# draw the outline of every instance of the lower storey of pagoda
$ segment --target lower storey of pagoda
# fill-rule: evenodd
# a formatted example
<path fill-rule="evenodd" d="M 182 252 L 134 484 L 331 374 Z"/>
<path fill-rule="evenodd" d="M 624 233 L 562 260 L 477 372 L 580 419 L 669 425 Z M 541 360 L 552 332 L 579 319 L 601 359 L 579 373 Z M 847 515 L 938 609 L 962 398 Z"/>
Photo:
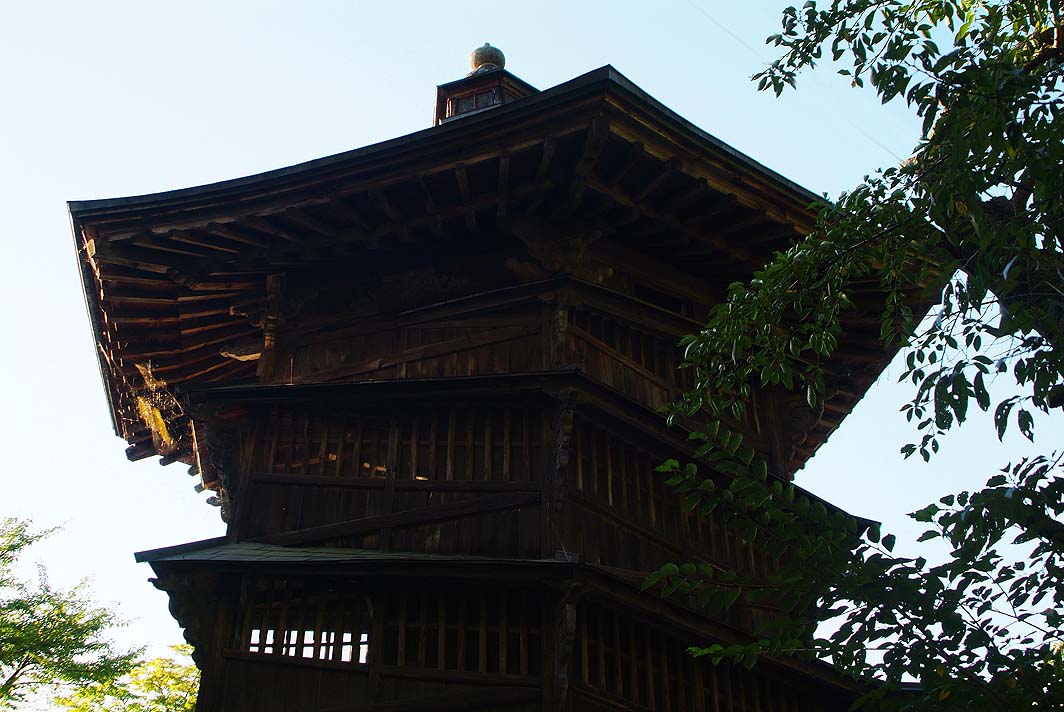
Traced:
<path fill-rule="evenodd" d="M 753 669 L 695 659 L 686 652 L 689 645 L 740 640 L 741 633 L 674 602 L 639 593 L 638 584 L 603 567 L 570 560 L 524 561 L 327 548 L 298 549 L 215 540 L 197 548 L 145 557 L 157 572 L 156 585 L 170 594 L 172 611 L 185 629 L 203 673 L 198 712 L 362 712 L 392 710 L 597 710 L 794 712 L 848 708 L 853 692 L 825 665 L 783 665 L 766 659 Z"/>

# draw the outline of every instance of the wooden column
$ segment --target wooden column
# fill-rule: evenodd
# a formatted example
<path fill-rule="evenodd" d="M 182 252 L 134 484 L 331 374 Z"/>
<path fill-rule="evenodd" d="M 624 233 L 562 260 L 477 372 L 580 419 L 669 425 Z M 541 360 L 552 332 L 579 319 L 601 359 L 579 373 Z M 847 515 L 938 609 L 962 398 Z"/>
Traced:
<path fill-rule="evenodd" d="M 553 459 L 548 461 L 542 491 L 541 521 L 542 535 L 541 551 L 543 558 L 553 558 L 557 551 L 573 554 L 568 549 L 568 513 L 567 508 L 568 490 L 568 476 L 570 460 L 570 445 L 573 429 L 573 393 L 562 394 L 561 403 L 555 414 L 551 439 L 553 450 Z"/>
<path fill-rule="evenodd" d="M 569 669 L 576 633 L 578 606 L 583 590 L 581 585 L 570 583 L 563 588 L 560 598 L 555 606 L 544 606 L 544 640 L 545 664 L 543 670 L 543 712 L 561 712 L 568 709 Z"/>

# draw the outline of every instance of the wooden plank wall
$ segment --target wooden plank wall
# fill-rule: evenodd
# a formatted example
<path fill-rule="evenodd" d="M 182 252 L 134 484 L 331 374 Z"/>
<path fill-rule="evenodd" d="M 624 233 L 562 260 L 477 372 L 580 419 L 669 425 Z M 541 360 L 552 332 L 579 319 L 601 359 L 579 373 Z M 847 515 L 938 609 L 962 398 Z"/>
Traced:
<path fill-rule="evenodd" d="M 591 601 L 583 601 L 578 608 L 571 674 L 571 710 L 637 710 L 649 712 L 793 712 L 847 709 L 847 701 L 833 698 L 828 691 L 806 681 L 799 686 L 764 671 L 763 666 L 748 670 L 742 666 L 723 663 L 717 666 L 691 657 L 686 651 L 693 641 L 678 638 Z"/>
<path fill-rule="evenodd" d="M 474 314 L 413 323 L 392 322 L 320 335 L 313 339 L 299 340 L 291 350 L 282 354 L 275 376 L 276 381 L 297 383 L 339 380 L 370 380 L 445 377 L 528 372 L 549 368 L 544 361 L 541 308 L 534 304 L 486 316 Z"/>
<path fill-rule="evenodd" d="M 339 535 L 329 530 L 278 543 L 311 543 L 368 548 L 382 547 L 381 530 L 390 528 L 387 545 L 390 550 L 539 557 L 541 550 L 538 498 L 547 465 L 545 454 L 550 430 L 547 409 L 526 404 L 485 403 L 469 404 L 418 404 L 417 411 L 399 405 L 374 412 L 339 412 L 306 406 L 278 406 L 258 422 L 239 491 L 235 532 L 239 539 L 266 537 L 363 519 L 382 522 L 378 530 Z M 455 516 L 424 522 L 429 508 L 450 509 Z M 506 507 L 510 495 L 538 501 Z M 477 502 L 490 504 L 481 514 L 476 511 Z"/>
<path fill-rule="evenodd" d="M 683 356 L 676 346 L 675 338 L 640 329 L 620 319 L 610 317 L 588 309 L 573 308 L 571 312 L 569 334 L 574 360 L 591 376 L 655 410 L 673 400 L 694 384 L 691 370 L 678 368 Z"/>
<path fill-rule="evenodd" d="M 570 473 L 570 496 L 573 502 L 572 526 L 574 533 L 573 547 L 588 561 L 616 567 L 647 571 L 683 556 L 698 556 L 723 568 L 767 574 L 775 567 L 726 525 L 719 510 L 704 516 L 682 511 L 680 498 L 665 484 L 666 477 L 654 470 L 666 457 L 653 454 L 623 438 L 586 415 L 578 414 L 574 419 Z"/>
<path fill-rule="evenodd" d="M 680 367 L 683 361 L 683 351 L 677 345 L 679 336 L 653 331 L 589 308 L 573 307 L 569 315 L 570 325 L 566 332 L 572 359 L 587 374 L 655 411 L 679 399 L 696 384 L 693 369 Z M 741 423 L 726 419 L 729 426 L 743 433 L 745 442 L 764 455 L 772 452 L 773 444 L 763 428 L 763 403 L 757 402 Z"/>

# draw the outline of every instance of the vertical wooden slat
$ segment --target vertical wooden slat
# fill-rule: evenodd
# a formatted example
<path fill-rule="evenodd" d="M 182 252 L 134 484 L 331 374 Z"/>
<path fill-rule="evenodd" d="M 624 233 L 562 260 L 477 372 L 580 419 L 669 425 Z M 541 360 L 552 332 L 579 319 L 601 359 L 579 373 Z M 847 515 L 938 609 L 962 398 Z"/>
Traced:
<path fill-rule="evenodd" d="M 721 712 L 721 690 L 718 676 L 717 665 L 709 665 L 708 670 L 710 677 L 712 697 L 712 712 Z"/>
<path fill-rule="evenodd" d="M 395 511 L 396 502 L 395 489 L 398 467 L 398 461 L 399 443 L 401 434 L 398 419 L 393 415 L 390 420 L 388 434 L 385 477 L 386 479 L 382 507 L 383 513 L 390 513 Z M 381 530 L 380 535 L 379 546 L 382 551 L 389 551 L 391 547 L 391 530 L 387 528 Z"/>
<path fill-rule="evenodd" d="M 313 424 L 313 418 L 308 412 L 303 418 L 303 461 L 300 467 L 300 474 L 308 475 L 312 456 L 311 452 Z"/>
<path fill-rule="evenodd" d="M 322 418 L 321 426 L 321 441 L 318 452 L 318 468 L 317 472 L 322 475 L 326 475 L 327 451 L 328 441 L 330 430 L 330 418 L 326 416 Z"/>
<path fill-rule="evenodd" d="M 411 436 L 410 455 L 411 471 L 410 476 L 412 480 L 416 480 L 418 476 L 420 433 L 419 422 L 418 418 L 414 418 L 411 427 Z"/>
<path fill-rule="evenodd" d="M 260 607 L 248 605 L 243 608 L 243 617 L 241 622 L 240 637 L 238 644 L 238 649 L 242 652 L 250 652 L 252 644 L 252 632 L 256 627 L 256 622 L 260 631 L 259 642 L 257 645 L 261 646 L 262 636 L 263 636 Z M 261 648 L 257 652 L 261 652 Z"/>
<path fill-rule="evenodd" d="M 671 702 L 672 688 L 668 655 L 668 641 L 663 635 L 660 639 L 660 650 L 662 690 L 662 708 L 665 710 L 670 710 L 672 706 Z"/>
<path fill-rule="evenodd" d="M 527 592 L 522 592 L 520 608 L 520 675 L 528 675 L 529 652 L 528 647 L 528 635 Z"/>
<path fill-rule="evenodd" d="M 362 450 L 363 428 L 363 423 L 361 417 L 356 421 L 355 434 L 353 456 L 353 474 L 356 478 L 362 476 Z M 373 476 L 371 471 L 368 476 Z"/>
<path fill-rule="evenodd" d="M 368 429 L 370 434 L 363 455 L 365 460 L 368 465 L 368 476 L 374 478 L 378 477 L 378 466 L 382 465 L 382 458 L 380 454 L 380 429 L 376 424 L 371 422 Z"/>
<path fill-rule="evenodd" d="M 639 692 L 639 658 L 638 653 L 636 624 L 631 621 L 627 622 L 630 659 L 631 698 L 635 703 L 639 704 L 641 700 Z"/>
<path fill-rule="evenodd" d="M 452 409 L 449 414 L 448 421 L 446 452 L 446 480 L 454 480 L 454 456 L 455 434 L 455 427 L 456 413 Z"/>
<path fill-rule="evenodd" d="M 479 672 L 483 673 L 487 673 L 488 669 L 487 665 L 488 661 L 488 640 L 487 617 L 487 600 L 485 592 L 481 592 L 479 599 L 480 606 L 478 668 Z"/>
<path fill-rule="evenodd" d="M 338 662 L 342 660 L 342 651 L 344 627 L 344 604 L 341 598 L 334 596 L 329 607 L 328 626 L 331 636 L 331 653 L 330 660 L 333 662 Z"/>
<path fill-rule="evenodd" d="M 630 459 L 632 460 L 633 468 L 629 475 L 632 479 L 634 499 L 632 511 L 637 514 L 637 520 L 641 519 L 645 522 L 648 521 L 644 507 L 642 489 L 642 462 L 637 452 L 632 451 Z"/>
<path fill-rule="evenodd" d="M 596 643 L 598 651 L 598 688 L 605 690 L 609 689 L 606 682 L 606 646 L 604 636 L 604 625 L 605 611 L 602 609 L 596 609 Z"/>
<path fill-rule="evenodd" d="M 514 479 L 511 472 L 512 452 L 512 436 L 511 427 L 512 413 L 510 407 L 503 410 L 503 459 L 502 466 L 503 468 L 502 479 L 508 481 Z"/>
<path fill-rule="evenodd" d="M 273 431 L 271 435 L 271 441 L 268 447 L 267 460 L 265 467 L 265 472 L 273 474 L 275 465 L 277 453 L 283 420 L 279 409 L 275 409 L 273 420 Z"/>
<path fill-rule="evenodd" d="M 296 638 L 296 646 L 293 657 L 303 658 L 307 647 L 312 647 L 307 645 L 307 632 L 313 637 L 312 622 L 313 616 L 312 614 L 313 604 L 312 600 L 308 599 L 303 601 L 298 610 L 296 617 L 299 622 Z"/>
<path fill-rule="evenodd" d="M 343 467 L 345 460 L 344 456 L 346 451 L 349 423 L 349 419 L 345 417 L 339 420 L 339 433 L 337 437 L 337 448 L 334 475 L 341 478 L 343 474 Z"/>
<path fill-rule="evenodd" d="M 323 637 L 325 635 L 324 622 L 324 617 L 326 613 L 327 603 L 327 599 L 321 597 L 316 604 L 314 631 L 315 651 L 314 659 L 326 659 L 328 651 L 328 647 L 324 644 Z"/>
<path fill-rule="evenodd" d="M 688 701 L 688 693 L 691 687 L 686 674 L 690 660 L 686 655 L 681 655 L 677 661 L 676 670 L 676 693 L 679 699 L 679 709 L 686 710 L 692 709 Z"/>
<path fill-rule="evenodd" d="M 656 699 L 656 689 L 654 677 L 653 632 L 646 628 L 646 634 L 643 639 L 646 668 L 647 698 L 647 706 L 652 710 L 657 710 Z"/>
<path fill-rule="evenodd" d="M 607 499 L 608 503 L 612 508 L 614 505 L 614 483 L 613 460 L 613 445 L 610 437 L 605 438 L 607 486 Z"/>
<path fill-rule="evenodd" d="M 705 701 L 705 697 L 706 693 L 704 681 L 704 671 L 707 666 L 698 661 L 698 658 L 691 660 L 691 675 L 693 683 L 694 707 L 695 712 L 707 712 Z"/>
<path fill-rule="evenodd" d="M 483 480 L 493 480 L 492 464 L 493 454 L 492 427 L 493 413 L 491 409 L 484 411 L 484 425 L 483 429 L 484 437 L 484 446 L 483 450 L 484 466 L 484 470 L 481 476 Z"/>
<path fill-rule="evenodd" d="M 408 592 L 404 590 L 400 592 L 399 599 L 398 632 L 397 655 L 397 665 L 401 667 L 406 665 L 406 650 L 407 618 Z"/>
<path fill-rule="evenodd" d="M 657 526 L 658 521 L 657 496 L 657 492 L 656 481 L 653 470 L 649 462 L 649 458 L 643 457 L 641 459 L 645 475 L 647 479 L 647 493 L 649 502 L 650 522 L 652 526 Z"/>
<path fill-rule="evenodd" d="M 384 601 L 378 596 L 373 602 L 370 618 L 370 633 L 368 637 L 368 648 L 367 662 L 369 669 L 369 688 L 371 695 L 376 695 L 380 682 L 380 667 L 383 662 L 382 657 L 384 649 L 383 620 L 384 611 L 383 606 Z"/>
<path fill-rule="evenodd" d="M 277 656 L 285 655 L 284 648 L 287 643 L 287 633 L 288 607 L 287 603 L 288 591 L 287 586 L 285 592 L 282 598 L 278 603 L 279 608 L 278 613 L 278 622 L 277 629 L 274 635 L 273 653 Z"/>
<path fill-rule="evenodd" d="M 499 670 L 501 674 L 508 674 L 508 656 L 509 640 L 508 617 L 510 597 L 505 594 L 499 597 L 500 604 L 499 623 L 499 638 L 500 642 L 499 653 Z"/>
<path fill-rule="evenodd" d="M 278 445 L 277 451 L 278 455 L 275 468 L 279 467 L 286 473 L 290 471 L 289 465 L 293 455 L 296 429 L 296 419 L 294 415 L 290 413 L 285 413 L 281 419 L 282 438 Z M 283 436 L 287 436 L 286 440 Z M 282 449 L 282 442 L 284 446 Z"/>
<path fill-rule="evenodd" d="M 433 412 L 430 425 L 428 459 L 428 468 L 430 479 L 438 479 L 437 464 L 438 428 L 439 417 L 437 412 Z"/>
<path fill-rule="evenodd" d="M 614 671 L 615 683 L 614 692 L 619 697 L 623 697 L 623 662 L 622 657 L 620 627 L 620 616 L 614 613 L 611 617 L 613 626 Z"/>
<path fill-rule="evenodd" d="M 573 446 L 576 456 L 576 487 L 579 492 L 585 492 L 584 483 L 584 470 L 583 466 L 584 460 L 584 450 L 583 427 L 579 424 L 573 430 Z"/>
<path fill-rule="evenodd" d="M 601 496 L 599 479 L 599 449 L 598 444 L 600 432 L 593 428 L 589 428 L 588 434 L 590 439 L 590 469 L 591 489 L 595 496 Z"/>
<path fill-rule="evenodd" d="M 419 613 L 417 666 L 422 668 L 427 667 L 428 629 L 428 605 L 429 601 L 426 593 L 419 593 L 417 596 Z"/>
<path fill-rule="evenodd" d="M 524 477 L 528 480 L 534 480 L 541 479 L 532 472 L 533 467 L 531 435 L 530 430 L 531 416 L 527 410 L 522 410 L 522 444 L 524 467 Z"/>
<path fill-rule="evenodd" d="M 438 618 L 437 661 L 437 666 L 439 670 L 446 670 L 446 649 L 447 631 L 445 599 L 443 595 L 439 595 L 438 606 Z"/>
<path fill-rule="evenodd" d="M 465 671 L 465 645 L 467 622 L 467 599 L 458 596 L 457 646 L 456 669 L 460 671 Z"/>
<path fill-rule="evenodd" d="M 476 412 L 471 409 L 467 412 L 466 425 L 466 444 L 465 451 L 466 455 L 465 472 L 465 480 L 470 481 L 473 479 L 475 455 L 475 440 Z"/>
<path fill-rule="evenodd" d="M 585 606 L 583 610 L 578 611 L 579 621 L 579 635 L 581 650 L 581 661 L 582 679 L 584 683 L 590 684 L 591 680 L 591 672 L 589 668 L 589 640 L 588 623 L 588 608 Z"/>

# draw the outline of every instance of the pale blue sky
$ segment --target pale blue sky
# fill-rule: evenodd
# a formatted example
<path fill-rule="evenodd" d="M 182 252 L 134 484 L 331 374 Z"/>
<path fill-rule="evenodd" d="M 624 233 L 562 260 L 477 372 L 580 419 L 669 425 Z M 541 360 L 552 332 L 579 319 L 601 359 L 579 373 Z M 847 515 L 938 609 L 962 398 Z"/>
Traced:
<path fill-rule="evenodd" d="M 181 639 L 162 595 L 146 583 L 150 569 L 133 563 L 132 552 L 217 535 L 224 531 L 216 510 L 204 504 L 181 466 L 126 462 L 123 443 L 112 433 L 78 281 L 65 201 L 148 193 L 256 173 L 409 133 L 430 125 L 435 85 L 464 75 L 469 51 L 487 40 L 505 50 L 509 70 L 542 89 L 608 63 L 692 122 L 809 189 L 835 195 L 871 171 L 907 155 L 916 138 L 916 123 L 902 107 L 886 107 L 829 73 L 805 79 L 798 94 L 779 99 L 756 92 L 747 78 L 773 55 L 761 38 L 776 31 L 779 3 L 774 0 L 562 3 L 396 2 L 5 3 L 0 28 L 0 338 L 5 407 L 0 413 L 0 439 L 5 457 L 0 514 L 31 517 L 41 526 L 65 527 L 37 551 L 56 581 L 67 583 L 92 575 L 94 591 L 131 622 L 118 637 L 159 650 Z M 799 477 L 800 483 L 855 513 L 882 520 L 905 548 L 918 533 L 902 516 L 945 492 L 973 485 L 1025 448 L 1019 441 L 998 446 L 989 423 L 976 423 L 948 441 L 935 464 L 902 463 L 897 452 L 910 433 L 897 411 L 905 390 L 878 385 Z M 1064 429 L 1060 418 L 1040 423 L 1043 442 L 1059 441 Z"/>

